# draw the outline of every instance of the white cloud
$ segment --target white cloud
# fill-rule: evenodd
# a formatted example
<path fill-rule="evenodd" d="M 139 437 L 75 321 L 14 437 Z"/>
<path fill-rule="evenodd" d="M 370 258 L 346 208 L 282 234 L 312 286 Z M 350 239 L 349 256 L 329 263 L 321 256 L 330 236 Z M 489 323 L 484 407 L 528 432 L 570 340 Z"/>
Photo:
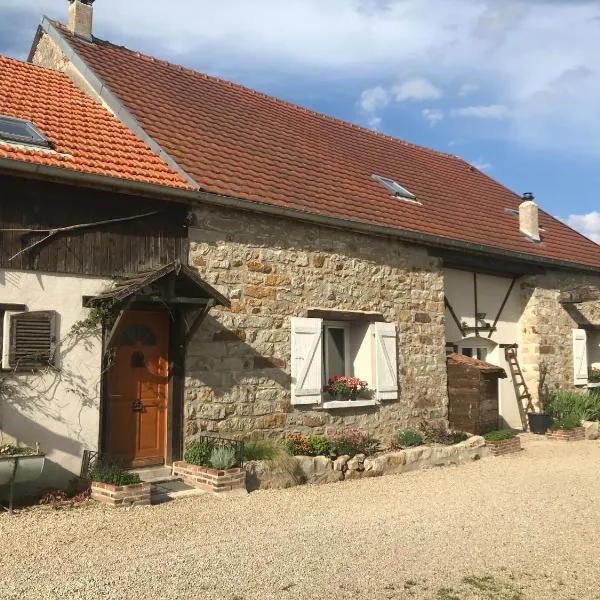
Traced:
<path fill-rule="evenodd" d="M 482 159 L 473 162 L 472 165 L 477 169 L 481 171 L 488 171 L 492 169 L 492 164 L 489 162 Z"/>
<path fill-rule="evenodd" d="M 377 87 L 367 89 L 362 92 L 359 103 L 361 109 L 366 113 L 373 113 L 384 107 L 389 103 L 390 97 L 389 92 L 381 86 L 375 86 Z"/>
<path fill-rule="evenodd" d="M 391 90 L 397 102 L 439 99 L 442 95 L 442 91 L 430 81 L 422 77 L 412 77 L 399 84 L 393 86 Z"/>
<path fill-rule="evenodd" d="M 509 108 L 504 105 L 494 104 L 493 105 L 481 106 L 472 106 L 460 108 L 453 110 L 453 115 L 461 117 L 470 117 L 484 119 L 505 119 L 511 117 L 511 112 Z"/>
<path fill-rule="evenodd" d="M 365 89 L 361 94 L 359 102 L 359 107 L 362 113 L 366 116 L 368 125 L 371 129 L 378 130 L 381 128 L 382 120 L 378 115 L 378 111 L 386 107 L 390 100 L 390 94 L 386 89 L 380 86 L 377 86 L 373 88 Z"/>
<path fill-rule="evenodd" d="M 427 108 L 422 110 L 422 115 L 425 119 L 429 121 L 430 125 L 432 127 L 444 118 L 444 111 L 441 109 L 435 109 Z"/>
<path fill-rule="evenodd" d="M 591 212 L 583 215 L 579 215 L 571 214 L 566 220 L 568 225 L 594 241 L 600 244 L 600 212 L 596 211 Z"/>
<path fill-rule="evenodd" d="M 480 89 L 479 85 L 471 83 L 465 83 L 460 86 L 458 93 L 458 95 L 463 97 L 471 94 L 479 90 Z"/>

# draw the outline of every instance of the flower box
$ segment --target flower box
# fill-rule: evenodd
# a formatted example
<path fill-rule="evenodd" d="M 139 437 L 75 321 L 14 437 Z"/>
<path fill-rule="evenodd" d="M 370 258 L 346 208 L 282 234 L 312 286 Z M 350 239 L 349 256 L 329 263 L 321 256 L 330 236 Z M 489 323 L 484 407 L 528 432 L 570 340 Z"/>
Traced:
<path fill-rule="evenodd" d="M 110 507 L 122 507 L 143 506 L 151 504 L 151 483 L 143 483 L 119 486 L 93 481 L 91 484 L 91 493 L 90 497 L 94 500 Z"/>
<path fill-rule="evenodd" d="M 550 431 L 546 434 L 549 439 L 557 441 L 566 442 L 581 441 L 585 440 L 585 427 L 578 427 L 569 430 L 559 429 Z"/>
<path fill-rule="evenodd" d="M 519 437 L 514 437 L 507 439 L 494 441 L 490 440 L 486 441 L 486 445 L 490 450 L 491 454 L 494 456 L 499 456 L 518 452 L 522 450 L 520 439 Z"/>
<path fill-rule="evenodd" d="M 0 485 L 7 485 L 11 483 L 26 483 L 36 480 L 42 473 L 45 461 L 45 456 L 40 454 L 33 455 L 0 455 Z"/>
<path fill-rule="evenodd" d="M 246 471 L 242 468 L 218 469 L 192 464 L 185 461 L 178 461 L 173 464 L 173 475 L 182 478 L 185 483 L 197 489 L 201 489 L 211 493 L 222 495 L 222 494 L 246 492 Z"/>

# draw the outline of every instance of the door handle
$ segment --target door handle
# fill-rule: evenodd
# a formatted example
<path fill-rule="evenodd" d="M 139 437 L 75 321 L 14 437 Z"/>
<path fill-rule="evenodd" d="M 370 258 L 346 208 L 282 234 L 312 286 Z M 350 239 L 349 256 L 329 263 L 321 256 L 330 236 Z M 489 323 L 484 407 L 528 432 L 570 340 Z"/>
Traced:
<path fill-rule="evenodd" d="M 144 408 L 142 402 L 138 399 L 132 401 L 132 411 L 135 412 L 143 412 Z"/>

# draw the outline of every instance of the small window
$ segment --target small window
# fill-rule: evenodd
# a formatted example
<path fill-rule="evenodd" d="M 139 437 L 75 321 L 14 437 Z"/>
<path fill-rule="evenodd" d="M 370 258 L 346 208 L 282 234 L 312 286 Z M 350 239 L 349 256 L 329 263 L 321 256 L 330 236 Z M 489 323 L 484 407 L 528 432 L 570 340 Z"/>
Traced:
<path fill-rule="evenodd" d="M 56 311 L 36 311 L 17 313 L 8 311 L 4 313 L 3 330 L 2 367 L 6 369 L 24 370 L 45 368 L 54 364 L 56 345 Z"/>
<path fill-rule="evenodd" d="M 0 115 L 0 140 L 38 146 L 48 148 L 52 147 L 50 142 L 30 121 Z"/>
<path fill-rule="evenodd" d="M 482 361 L 486 361 L 487 357 L 487 348 L 479 347 L 463 347 L 461 350 L 461 354 L 468 357 L 475 358 Z"/>
<path fill-rule="evenodd" d="M 395 323 L 373 322 L 366 320 L 330 321 L 319 318 L 308 318 L 296 317 L 291 320 L 292 337 L 291 344 L 292 405 L 321 405 L 326 408 L 344 408 L 346 403 L 333 402 L 326 390 L 327 381 L 334 376 L 355 377 L 366 382 L 368 389 L 361 395 L 364 407 L 378 402 L 398 399 L 397 331 Z M 350 406 L 355 400 L 350 400 Z"/>
<path fill-rule="evenodd" d="M 372 175 L 372 178 L 379 183 L 389 190 L 394 196 L 402 198 L 407 200 L 416 201 L 416 196 L 395 181 L 389 178 L 378 175 Z"/>

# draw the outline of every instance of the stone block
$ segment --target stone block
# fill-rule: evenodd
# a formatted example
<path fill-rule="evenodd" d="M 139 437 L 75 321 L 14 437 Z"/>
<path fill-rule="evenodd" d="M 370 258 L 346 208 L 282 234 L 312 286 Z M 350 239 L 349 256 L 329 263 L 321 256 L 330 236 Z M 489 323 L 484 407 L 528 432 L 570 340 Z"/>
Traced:
<path fill-rule="evenodd" d="M 585 431 L 585 435 L 586 439 L 591 440 L 595 440 L 599 439 L 600 435 L 600 423 L 597 421 L 584 421 L 582 425 Z"/>

